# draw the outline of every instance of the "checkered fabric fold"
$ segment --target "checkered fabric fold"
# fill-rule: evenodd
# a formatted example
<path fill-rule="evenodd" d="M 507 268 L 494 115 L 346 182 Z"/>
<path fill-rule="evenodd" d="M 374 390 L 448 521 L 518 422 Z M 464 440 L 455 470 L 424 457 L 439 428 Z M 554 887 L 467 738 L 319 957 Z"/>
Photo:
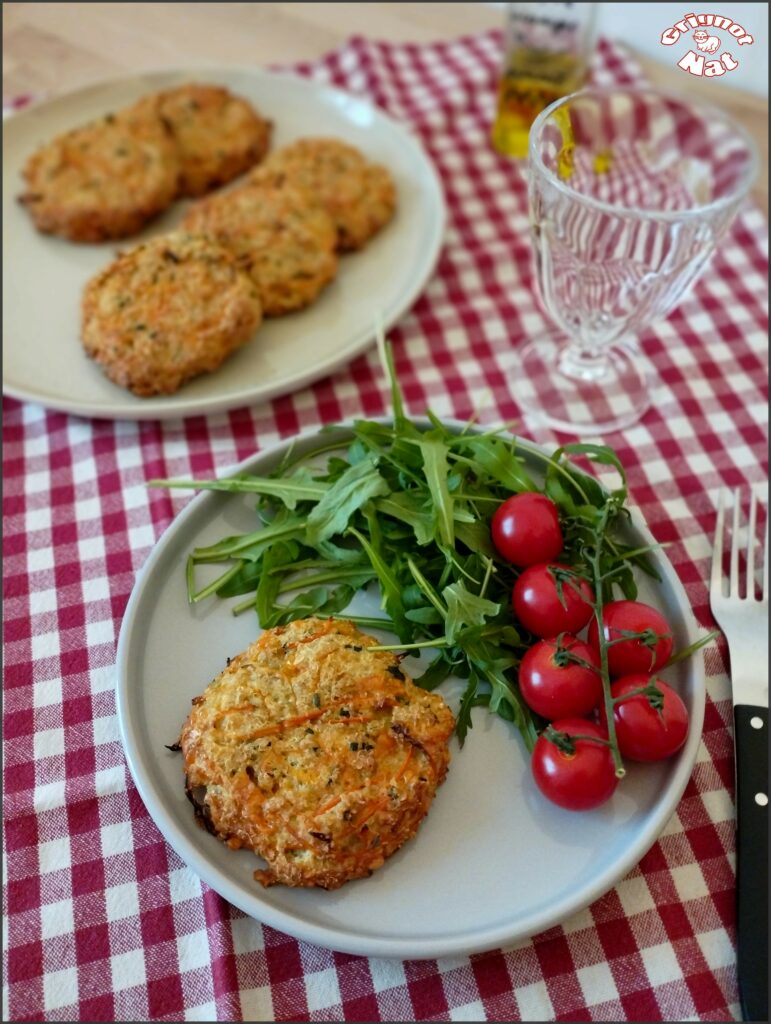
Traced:
<path fill-rule="evenodd" d="M 371 350 L 334 377 L 270 403 L 203 418 L 158 423 L 92 422 L 9 400 L 4 400 L 5 650 L 4 707 L 4 1018 L 12 1020 L 658 1020 L 724 1020 L 738 1017 L 735 965 L 731 705 L 723 646 L 708 650 L 707 706 L 703 738 L 692 778 L 674 817 L 641 863 L 602 899 L 559 926 L 507 950 L 466 958 L 404 963 L 346 956 L 296 941 L 244 916 L 198 880 L 163 841 L 129 778 L 119 741 L 113 689 L 116 639 L 129 594 L 149 550 L 188 498 L 146 488 L 149 478 L 211 474 L 300 429 L 353 416 L 384 414 L 387 401 L 377 357 Z M 487 144 L 502 46 L 498 34 L 486 34 L 441 45 L 393 45 L 357 39 L 298 73 L 366 95 L 413 128 L 441 172 L 450 213 L 446 245 L 436 273 L 411 312 L 392 331 L 398 373 L 410 409 L 498 422 L 519 415 L 507 383 L 512 349 L 548 323 L 534 297 L 524 182 L 516 165 L 495 154 Z M 652 408 L 639 425 L 608 437 L 628 469 L 631 493 L 682 579 L 700 623 L 712 625 L 705 583 L 717 490 L 766 481 L 767 224 L 757 209 L 747 206 L 696 289 L 667 320 L 647 332 L 641 345 L 659 380 Z M 634 85 L 641 78 L 623 51 L 602 42 L 593 68 L 596 82 Z M 520 432 L 549 445 L 556 435 L 523 427 Z"/>

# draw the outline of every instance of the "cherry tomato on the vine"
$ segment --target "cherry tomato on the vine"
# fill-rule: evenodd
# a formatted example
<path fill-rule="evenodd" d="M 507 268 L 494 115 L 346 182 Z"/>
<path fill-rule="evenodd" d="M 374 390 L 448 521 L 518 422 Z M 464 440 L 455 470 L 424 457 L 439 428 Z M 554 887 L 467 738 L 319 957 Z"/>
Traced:
<path fill-rule="evenodd" d="M 526 492 L 508 497 L 494 513 L 491 524 L 491 534 L 493 543 L 501 557 L 519 567 L 525 567 L 541 562 L 551 561 L 559 555 L 563 546 L 563 536 L 559 522 L 557 506 L 545 495 L 535 492 Z"/>
<path fill-rule="evenodd" d="M 528 649 L 521 661 L 518 677 L 520 691 L 525 702 L 534 711 L 546 719 L 579 718 L 589 714 L 603 698 L 598 656 L 590 646 L 567 632 L 556 638 L 541 640 Z"/>
<path fill-rule="evenodd" d="M 592 614 L 593 592 L 587 581 L 575 574 L 571 567 L 561 563 L 551 562 L 530 566 L 523 571 L 514 586 L 512 597 L 515 616 L 530 632 L 541 638 L 554 637 L 563 632 L 576 633 L 585 626 Z"/>
<path fill-rule="evenodd" d="M 565 751 L 554 741 L 548 738 L 548 729 L 538 737 L 533 751 L 531 765 L 535 782 L 543 795 L 556 804 L 570 810 L 587 810 L 598 806 L 610 798 L 618 783 L 610 747 L 602 741 L 607 739 L 607 732 L 602 726 L 585 719 L 570 718 L 555 721 L 550 728 L 573 737 L 593 737 L 589 739 L 574 738 Z"/>
<path fill-rule="evenodd" d="M 688 712 L 682 699 L 668 684 L 657 678 L 652 680 L 662 696 L 654 699 L 655 707 L 646 694 L 637 694 L 614 705 L 614 720 L 617 740 L 621 756 L 636 761 L 656 761 L 670 757 L 682 747 L 687 737 L 689 720 Z M 647 685 L 651 677 L 646 673 L 625 676 L 612 684 L 611 697 L 616 698 Z M 600 714 L 604 721 L 604 708 Z"/>
<path fill-rule="evenodd" d="M 669 658 L 673 649 L 672 631 L 666 620 L 655 608 L 638 601 L 620 600 L 605 604 L 602 614 L 605 638 L 608 643 L 608 667 L 610 676 L 617 677 L 633 673 L 652 673 L 663 667 Z M 599 653 L 599 630 L 595 618 L 589 629 L 588 642 Z M 624 639 L 625 634 L 642 634 L 641 636 Z"/>

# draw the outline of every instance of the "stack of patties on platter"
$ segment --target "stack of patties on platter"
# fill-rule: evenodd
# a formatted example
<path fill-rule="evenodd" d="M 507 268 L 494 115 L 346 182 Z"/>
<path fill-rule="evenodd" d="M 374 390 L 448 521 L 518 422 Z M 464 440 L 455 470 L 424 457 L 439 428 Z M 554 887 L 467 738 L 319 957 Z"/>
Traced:
<path fill-rule="evenodd" d="M 23 172 L 27 188 L 19 198 L 40 231 L 78 242 L 98 242 L 131 236 L 180 197 L 200 195 L 233 179 L 258 163 L 269 149 L 272 125 L 248 103 L 220 86 L 191 84 L 145 96 L 132 105 L 60 135 L 37 150 L 28 160 Z"/>
<path fill-rule="evenodd" d="M 178 230 L 120 253 L 112 263 L 88 282 L 83 295 L 81 336 L 84 348 L 113 382 L 142 397 L 171 394 L 192 377 L 214 370 L 234 351 L 252 339 L 264 318 L 282 316 L 308 306 L 337 275 L 338 253 L 359 249 L 393 217 L 397 195 L 391 174 L 345 142 L 332 138 L 303 138 L 267 157 L 273 125 L 245 100 L 216 85 L 190 84 L 146 96 L 130 107 L 58 137 L 31 156 L 24 171 L 28 189 L 20 198 L 40 231 L 83 243 L 133 235 L 177 198 L 201 196 L 251 170 L 249 176 L 229 190 L 201 199 L 188 210 Z"/>

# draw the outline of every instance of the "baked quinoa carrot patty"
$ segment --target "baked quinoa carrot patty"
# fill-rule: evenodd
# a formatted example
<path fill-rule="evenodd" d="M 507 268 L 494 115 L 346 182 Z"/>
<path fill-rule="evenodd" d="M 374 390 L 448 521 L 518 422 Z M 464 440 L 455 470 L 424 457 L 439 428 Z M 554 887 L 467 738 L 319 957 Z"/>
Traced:
<path fill-rule="evenodd" d="M 303 191 L 288 186 L 281 188 L 248 184 L 208 198 L 192 206 L 182 225 L 190 231 L 207 234 L 234 253 L 241 267 L 250 274 L 260 295 L 264 314 L 268 316 L 279 316 L 307 306 L 336 275 L 338 264 L 335 226 L 326 211 Z"/>
<path fill-rule="evenodd" d="M 335 889 L 350 880 L 368 876 L 416 832 L 446 774 L 450 758 L 448 744 L 455 718 L 439 695 L 422 691 L 406 676 L 393 654 L 369 650 L 376 642 L 348 622 L 310 618 L 268 630 L 220 674 L 194 703 L 180 736 L 188 794 L 203 825 L 232 848 L 250 848 L 268 863 L 254 875 L 263 884 Z"/>
<path fill-rule="evenodd" d="M 132 106 L 61 135 L 39 149 L 29 158 L 23 172 L 27 188 L 19 199 L 29 212 L 38 230 L 81 242 L 94 242 L 125 237 L 139 231 L 144 224 L 167 207 L 177 196 L 179 172 L 177 147 L 157 111 L 153 100 L 142 100 Z"/>
<path fill-rule="evenodd" d="M 342 252 L 360 248 L 392 218 L 396 205 L 396 191 L 393 179 L 386 167 L 368 162 L 358 149 L 335 138 L 302 138 L 274 152 L 251 176 L 249 180 L 276 185 L 284 183 L 303 189 L 324 207 L 334 222 L 338 233 L 337 245 Z"/>
<path fill-rule="evenodd" d="M 84 292 L 82 306 L 82 340 L 86 353 L 99 363 L 110 380 L 140 396 L 174 393 L 187 379 L 217 368 L 227 356 L 250 339 L 261 323 L 261 304 L 252 280 L 238 267 L 235 257 L 209 238 L 178 232 L 158 237 L 123 254 L 90 281 Z"/>
<path fill-rule="evenodd" d="M 178 149 L 180 164 L 180 194 L 187 196 L 197 196 L 228 182 L 252 167 L 261 160 L 269 148 L 272 124 L 261 116 L 248 102 L 220 86 L 192 83 L 158 93 L 157 100 L 159 113 L 174 139 Z"/>

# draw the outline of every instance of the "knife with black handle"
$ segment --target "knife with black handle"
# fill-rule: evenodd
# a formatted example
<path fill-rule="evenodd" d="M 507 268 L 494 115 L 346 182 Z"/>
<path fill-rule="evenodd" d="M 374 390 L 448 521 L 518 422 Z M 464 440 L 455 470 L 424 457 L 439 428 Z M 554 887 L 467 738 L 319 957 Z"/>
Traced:
<path fill-rule="evenodd" d="M 735 704 L 734 709 L 734 729 L 736 768 L 737 927 L 738 980 L 743 1020 L 768 1022 L 768 874 L 769 868 L 768 845 L 768 708 L 756 705 Z"/>

